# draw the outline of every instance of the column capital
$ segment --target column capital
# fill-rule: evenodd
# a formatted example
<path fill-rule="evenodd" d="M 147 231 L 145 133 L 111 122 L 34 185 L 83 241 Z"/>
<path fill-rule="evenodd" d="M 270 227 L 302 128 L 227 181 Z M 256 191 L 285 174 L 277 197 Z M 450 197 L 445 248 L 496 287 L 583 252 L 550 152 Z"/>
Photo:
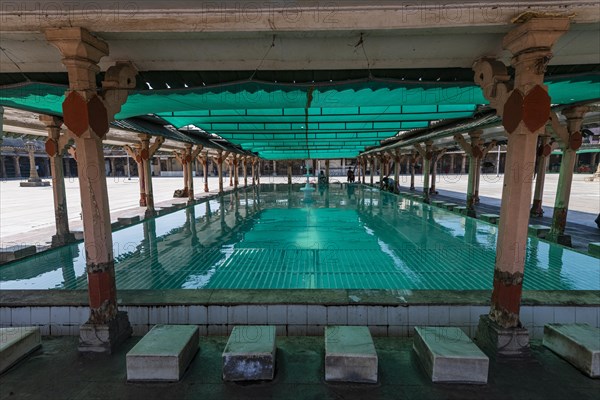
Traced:
<path fill-rule="evenodd" d="M 513 59 L 520 56 L 524 53 L 539 52 L 550 52 L 552 47 L 559 38 L 569 29 L 570 21 L 568 17 L 560 18 L 533 18 L 523 23 L 510 31 L 503 39 L 503 48 L 509 50 L 513 55 Z"/>

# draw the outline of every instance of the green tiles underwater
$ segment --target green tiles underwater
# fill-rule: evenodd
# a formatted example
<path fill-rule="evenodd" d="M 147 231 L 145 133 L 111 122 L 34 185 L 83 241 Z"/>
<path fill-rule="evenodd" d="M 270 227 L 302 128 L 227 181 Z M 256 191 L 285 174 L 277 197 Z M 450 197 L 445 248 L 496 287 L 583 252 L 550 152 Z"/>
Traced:
<path fill-rule="evenodd" d="M 497 226 L 404 198 L 359 185 L 332 184 L 328 187 L 321 186 L 306 195 L 300 191 L 301 185 L 264 185 L 260 188 L 230 194 L 116 231 L 113 235 L 118 289 L 193 289 L 212 288 L 235 289 L 391 289 L 480 290 L 491 289 L 494 265 Z M 525 255 L 526 262 L 524 290 L 600 290 L 600 265 L 598 259 L 531 237 Z M 0 267 L 0 289 L 83 289 L 87 288 L 83 242 L 49 251 Z"/>

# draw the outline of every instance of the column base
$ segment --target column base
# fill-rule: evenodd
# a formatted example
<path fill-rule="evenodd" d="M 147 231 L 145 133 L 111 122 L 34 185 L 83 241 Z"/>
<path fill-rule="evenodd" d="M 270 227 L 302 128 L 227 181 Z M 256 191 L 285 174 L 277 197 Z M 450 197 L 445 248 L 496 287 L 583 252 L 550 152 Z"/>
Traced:
<path fill-rule="evenodd" d="M 529 337 L 527 329 L 521 327 L 513 328 L 504 328 L 500 326 L 494 321 L 489 318 L 489 315 L 481 315 L 480 318 L 475 340 L 479 347 L 489 356 L 493 358 L 525 358 L 530 356 Z"/>
<path fill-rule="evenodd" d="M 37 180 L 33 179 L 30 178 L 29 180 L 24 182 L 20 182 L 20 187 L 45 187 L 50 186 L 50 182 L 46 181 L 42 181 L 42 180 L 38 178 Z"/>
<path fill-rule="evenodd" d="M 572 247 L 572 242 L 571 237 L 570 235 L 562 234 L 558 234 L 554 235 L 553 236 L 551 232 L 546 235 L 545 239 L 552 242 L 568 247 Z"/>
<path fill-rule="evenodd" d="M 144 216 L 145 219 L 152 218 L 156 216 L 158 214 L 155 209 L 148 209 L 148 207 L 145 211 Z"/>
<path fill-rule="evenodd" d="M 530 216 L 533 217 L 541 217 L 545 214 L 544 213 L 541 203 L 541 200 L 534 200 L 533 203 L 532 208 L 530 211 Z"/>
<path fill-rule="evenodd" d="M 69 232 L 69 233 L 62 235 L 53 235 L 52 238 L 51 246 L 53 247 L 57 247 L 65 245 L 77 241 L 74 234 Z"/>
<path fill-rule="evenodd" d="M 127 313 L 123 311 L 119 311 L 114 319 L 105 324 L 91 324 L 87 322 L 80 327 L 80 334 L 78 350 L 80 353 L 93 354 L 112 354 L 118 346 L 132 335 L 132 328 L 128 319 Z"/>

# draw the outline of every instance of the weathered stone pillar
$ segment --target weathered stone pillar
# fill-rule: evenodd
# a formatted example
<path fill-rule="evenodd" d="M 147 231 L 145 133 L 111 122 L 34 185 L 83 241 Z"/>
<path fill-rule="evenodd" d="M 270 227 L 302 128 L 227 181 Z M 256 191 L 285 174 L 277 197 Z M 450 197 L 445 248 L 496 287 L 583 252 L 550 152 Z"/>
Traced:
<path fill-rule="evenodd" d="M 537 158 L 536 181 L 532 206 L 530 212 L 530 216 L 535 217 L 541 217 L 544 213 L 542 205 L 543 201 L 543 193 L 545 180 L 546 168 L 548 162 L 548 158 L 552 150 L 552 147 L 549 143 L 550 136 L 545 135 L 540 137 L 540 144 L 537 150 Z"/>
<path fill-rule="evenodd" d="M 423 187 L 424 197 L 423 201 L 426 203 L 430 203 L 430 196 L 429 192 L 430 180 L 430 176 L 431 160 L 433 156 L 432 145 L 433 147 L 433 142 L 428 140 L 425 144 L 425 151 L 423 155 L 424 164 L 423 169 Z"/>
<path fill-rule="evenodd" d="M 417 158 L 417 153 L 413 152 L 410 156 L 410 190 L 415 190 L 415 173 Z"/>
<path fill-rule="evenodd" d="M 462 135 L 458 134 L 453 137 L 465 153 L 463 156 L 463 166 L 465 163 L 466 157 L 469 156 L 469 163 L 467 187 L 466 200 L 467 215 L 474 217 L 476 216 L 476 211 L 474 207 L 475 203 L 475 191 L 477 168 L 477 164 L 476 160 L 480 158 L 481 154 L 480 142 L 481 130 L 477 130 L 469 132 L 470 142 L 467 142 Z"/>
<path fill-rule="evenodd" d="M 244 188 L 246 188 L 248 183 L 247 174 L 247 157 L 245 156 L 243 157 L 242 158 L 243 177 L 244 181 Z"/>
<path fill-rule="evenodd" d="M 252 181 L 252 185 L 255 185 L 256 183 L 256 167 L 257 159 L 255 158 L 253 158 L 251 162 L 251 169 Z"/>
<path fill-rule="evenodd" d="M 135 160 L 137 168 L 139 185 L 140 196 L 139 205 L 141 207 L 147 207 L 145 184 L 143 162 L 141 154 L 141 144 L 135 144 L 131 146 L 127 145 L 123 146 L 123 148 L 129 155 L 129 156 Z M 129 160 L 128 162 L 128 169 L 129 167 Z"/>
<path fill-rule="evenodd" d="M 461 169 L 460 173 L 464 175 L 466 172 L 466 164 L 467 154 L 463 154 L 462 157 L 461 165 Z"/>
<path fill-rule="evenodd" d="M 232 166 L 233 170 L 234 184 L 234 189 L 238 190 L 237 189 L 239 185 L 239 157 L 237 154 L 233 154 Z"/>
<path fill-rule="evenodd" d="M 588 109 L 585 105 L 566 109 L 562 111 L 563 115 L 567 118 L 566 124 L 566 128 L 560 125 L 557 116 L 552 114 L 552 127 L 557 141 L 563 153 L 561 163 L 553 213 L 552 225 L 549 233 L 547 234 L 546 239 L 567 246 L 571 246 L 571 236 L 564 234 L 567 220 L 567 215 L 574 169 L 577 155 L 576 152 L 580 147 L 582 143 L 582 136 L 580 131 L 584 116 Z"/>
<path fill-rule="evenodd" d="M 325 172 L 326 180 L 329 184 L 330 178 L 330 160 L 328 159 L 326 160 L 325 161 Z"/>
<path fill-rule="evenodd" d="M 30 182 L 40 182 L 41 180 L 38 174 L 35 161 L 35 152 L 36 148 L 34 142 L 26 142 L 25 146 L 28 152 L 29 159 L 30 165 L 30 174 L 28 180 Z"/>
<path fill-rule="evenodd" d="M 374 182 L 374 178 L 375 162 L 375 156 L 370 156 L 369 160 L 370 164 L 370 185 L 372 186 Z"/>
<path fill-rule="evenodd" d="M 260 159 L 257 159 L 257 171 L 256 169 L 257 177 L 257 184 L 260 185 L 261 169 L 261 164 Z"/>
<path fill-rule="evenodd" d="M 0 178 L 4 179 L 7 178 L 6 168 L 5 163 L 5 156 L 0 155 Z"/>
<path fill-rule="evenodd" d="M 272 162 L 272 174 L 273 176 L 277 176 L 277 171 L 276 162 L 274 159 Z"/>
<path fill-rule="evenodd" d="M 157 137 L 152 145 L 150 145 L 151 136 L 146 134 L 141 134 L 138 136 L 140 139 L 140 150 L 138 155 L 141 160 L 142 168 L 142 173 L 139 175 L 143 176 L 145 201 L 146 203 L 146 217 L 150 217 L 155 215 L 155 209 L 153 197 L 153 192 L 151 168 L 151 162 L 152 158 L 156 152 L 164 142 L 164 137 Z"/>
<path fill-rule="evenodd" d="M 16 155 L 13 159 L 14 163 L 15 175 L 16 178 L 21 178 L 20 160 L 20 156 Z"/>
<path fill-rule="evenodd" d="M 454 174 L 455 164 L 454 166 L 455 160 L 455 158 L 456 154 L 452 153 L 454 154 L 450 154 L 449 171 L 450 174 Z"/>
<path fill-rule="evenodd" d="M 515 70 L 514 87 L 512 87 L 506 67 L 500 62 L 488 59 L 480 59 L 473 65 L 475 82 L 482 87 L 484 95 L 502 119 L 508 138 L 506 166 L 499 223 L 493 288 L 489 315 L 481 318 L 476 337 L 481 346 L 499 355 L 518 356 L 528 353 L 528 335 L 526 329 L 522 328 L 519 317 L 527 239 L 533 168 L 538 136 L 544 129 L 550 114 L 550 99 L 543 83 L 545 67 L 552 55 L 551 49 L 556 40 L 567 31 L 570 21 L 566 18 L 533 18 L 511 30 L 504 38 L 503 47 L 513 53 L 512 64 Z"/>
<path fill-rule="evenodd" d="M 226 163 L 227 161 L 228 168 L 229 182 L 229 186 L 232 187 L 234 185 L 233 180 L 233 160 L 229 158 L 227 158 Z"/>
<path fill-rule="evenodd" d="M 396 147 L 394 155 L 394 179 L 395 185 L 399 185 L 400 166 L 401 160 L 400 149 Z"/>
<path fill-rule="evenodd" d="M 292 166 L 291 161 L 288 161 L 287 164 L 287 170 L 288 184 L 291 185 L 292 183 Z"/>
<path fill-rule="evenodd" d="M 108 55 L 108 45 L 103 41 L 98 39 L 82 28 L 46 29 L 45 34 L 48 41 L 60 50 L 69 76 L 69 87 L 62 106 L 65 124 L 73 138 L 77 149 L 77 162 L 81 199 L 90 313 L 88 321 L 80 327 L 79 352 L 111 353 L 117 345 L 130 336 L 132 332 L 126 313 L 118 311 L 116 291 L 111 225 L 102 141 L 109 129 L 109 124 L 126 100 L 129 90 L 134 88 L 136 71 L 130 63 L 118 63 L 106 71 L 100 94 L 96 85 L 96 75 L 99 71 L 98 62 L 102 57 Z"/>
<path fill-rule="evenodd" d="M 227 153 L 223 154 L 222 150 L 218 150 L 217 152 L 217 156 L 213 158 L 215 163 L 217 164 L 218 178 L 218 193 L 221 194 L 223 193 L 223 173 L 222 168 L 224 157 L 227 157 L 229 153 Z"/>
<path fill-rule="evenodd" d="M 161 158 L 158 156 L 157 156 L 152 160 L 156 160 L 156 169 L 155 167 L 156 176 L 159 177 L 161 176 L 162 172 Z"/>
<path fill-rule="evenodd" d="M 204 192 L 209 192 L 208 181 L 208 152 L 206 152 L 206 154 L 202 156 L 198 155 L 197 160 L 201 163 L 203 168 L 204 188 Z"/>
<path fill-rule="evenodd" d="M 43 115 L 39 115 L 39 120 L 45 124 L 48 132 L 48 138 L 46 141 L 45 148 L 51 162 L 50 164 L 52 179 L 56 234 L 52 236 L 52 246 L 55 247 L 64 245 L 75 241 L 74 235 L 70 232 L 68 220 L 66 193 L 64 179 L 63 160 L 63 156 L 65 149 L 68 145 L 69 140 L 66 134 L 61 135 L 61 127 L 63 123 L 62 119 L 53 116 Z"/>
<path fill-rule="evenodd" d="M 111 172 L 111 176 L 114 177 L 116 176 L 116 170 L 115 157 L 111 157 L 110 160 Z"/>
<path fill-rule="evenodd" d="M 443 155 L 446 151 L 446 149 L 444 149 L 437 151 L 433 152 L 432 161 L 432 169 L 431 180 L 430 191 L 429 189 L 430 194 L 437 194 L 436 190 L 437 168 L 437 164 L 439 160 Z"/>

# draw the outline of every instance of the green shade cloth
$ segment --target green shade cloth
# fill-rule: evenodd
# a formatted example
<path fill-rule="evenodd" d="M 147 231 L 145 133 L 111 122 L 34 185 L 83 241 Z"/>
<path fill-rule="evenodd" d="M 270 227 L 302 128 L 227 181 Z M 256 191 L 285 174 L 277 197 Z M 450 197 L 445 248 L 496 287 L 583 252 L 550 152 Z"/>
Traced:
<path fill-rule="evenodd" d="M 436 83 L 371 80 L 307 84 L 283 84 L 248 81 L 193 88 L 132 91 L 116 118 L 121 119 L 149 114 L 156 114 L 177 128 L 193 125 L 207 132 L 216 134 L 266 159 L 354 158 L 367 146 L 375 146 L 385 139 L 407 130 L 427 127 L 433 121 L 470 118 L 479 104 L 488 104 L 479 88 L 473 84 L 458 83 L 454 85 Z M 0 88 L 0 105 L 61 116 L 65 86 L 37 83 L 28 83 Z M 600 98 L 600 76 L 594 75 L 552 79 L 547 82 L 553 103 L 558 104 L 577 102 Z"/>

